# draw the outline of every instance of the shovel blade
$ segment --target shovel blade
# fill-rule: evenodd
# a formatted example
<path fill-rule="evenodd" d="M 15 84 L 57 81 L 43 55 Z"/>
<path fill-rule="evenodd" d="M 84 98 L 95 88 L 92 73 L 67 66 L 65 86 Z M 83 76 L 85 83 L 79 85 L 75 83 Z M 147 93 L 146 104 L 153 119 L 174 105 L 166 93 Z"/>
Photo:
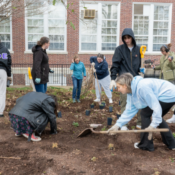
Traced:
<path fill-rule="evenodd" d="M 84 130 L 76 137 L 83 137 L 88 135 L 92 133 L 92 129 L 90 128 L 88 128 Z"/>

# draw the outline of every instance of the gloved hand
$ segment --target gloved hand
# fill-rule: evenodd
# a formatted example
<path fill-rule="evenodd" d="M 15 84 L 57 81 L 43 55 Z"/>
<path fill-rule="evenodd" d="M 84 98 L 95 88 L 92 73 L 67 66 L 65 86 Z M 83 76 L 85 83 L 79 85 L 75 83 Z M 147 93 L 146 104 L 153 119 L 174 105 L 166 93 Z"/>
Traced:
<path fill-rule="evenodd" d="M 50 73 L 54 73 L 54 71 L 50 69 L 49 70 Z"/>
<path fill-rule="evenodd" d="M 111 92 L 113 92 L 113 88 L 115 88 L 116 90 L 117 86 L 115 80 L 111 80 L 110 87 Z"/>
<path fill-rule="evenodd" d="M 145 68 L 140 68 L 140 72 L 144 74 L 145 74 Z"/>
<path fill-rule="evenodd" d="M 96 73 L 96 69 L 94 68 L 93 67 L 93 72 Z"/>
<path fill-rule="evenodd" d="M 110 134 L 111 130 L 113 132 L 118 131 L 120 127 L 115 124 L 116 125 L 114 125 L 109 129 L 108 130 L 108 134 L 111 135 L 115 135 L 117 134 L 111 133 Z"/>
<path fill-rule="evenodd" d="M 145 130 L 149 130 L 156 129 L 150 125 L 149 127 L 145 128 Z M 149 140 L 153 139 L 152 138 L 152 132 L 149 132 L 148 139 Z"/>
<path fill-rule="evenodd" d="M 38 85 L 41 81 L 41 79 L 40 78 L 36 78 L 35 81 Z"/>
<path fill-rule="evenodd" d="M 91 64 L 94 68 L 95 64 L 93 61 Z"/>

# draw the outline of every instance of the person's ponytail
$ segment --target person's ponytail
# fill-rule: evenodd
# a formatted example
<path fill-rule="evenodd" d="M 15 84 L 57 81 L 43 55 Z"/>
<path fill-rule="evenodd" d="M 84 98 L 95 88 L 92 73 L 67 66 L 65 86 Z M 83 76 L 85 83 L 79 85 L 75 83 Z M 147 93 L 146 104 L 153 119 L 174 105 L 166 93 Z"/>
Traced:
<path fill-rule="evenodd" d="M 37 45 L 42 46 L 46 43 L 49 43 L 49 38 L 47 37 L 41 37 L 41 38 L 37 43 Z"/>

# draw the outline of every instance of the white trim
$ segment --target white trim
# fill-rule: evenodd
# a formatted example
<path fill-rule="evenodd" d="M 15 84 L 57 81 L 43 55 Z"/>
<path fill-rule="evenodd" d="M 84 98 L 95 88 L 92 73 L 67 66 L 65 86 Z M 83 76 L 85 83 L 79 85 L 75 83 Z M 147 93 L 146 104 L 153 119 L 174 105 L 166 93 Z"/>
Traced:
<path fill-rule="evenodd" d="M 94 54 L 98 54 L 99 52 L 97 51 L 90 51 L 92 52 L 88 51 L 89 52 L 83 51 L 85 52 L 82 51 L 77 53 L 81 55 L 82 54 L 90 54 L 90 55 Z M 161 52 L 146 52 L 145 55 L 162 55 Z M 110 51 L 112 52 L 100 52 L 102 54 L 107 55 L 114 55 L 114 51 Z"/>
<path fill-rule="evenodd" d="M 65 55 L 69 53 L 66 51 L 51 51 L 47 50 L 47 52 L 46 50 L 47 54 L 65 54 Z M 33 54 L 33 52 L 29 50 L 28 51 L 24 51 L 24 54 Z"/>
<path fill-rule="evenodd" d="M 98 54 L 99 52 L 97 51 L 80 51 L 82 52 L 78 52 L 78 54 Z M 100 52 L 102 54 L 111 55 L 115 54 L 114 53 L 114 51 L 108 52 L 106 51 L 107 52 L 102 51 L 104 52 Z"/>
<path fill-rule="evenodd" d="M 14 54 L 14 51 L 10 50 L 8 51 L 12 54 Z"/>
<path fill-rule="evenodd" d="M 145 55 L 162 55 L 161 52 L 146 52 Z"/>

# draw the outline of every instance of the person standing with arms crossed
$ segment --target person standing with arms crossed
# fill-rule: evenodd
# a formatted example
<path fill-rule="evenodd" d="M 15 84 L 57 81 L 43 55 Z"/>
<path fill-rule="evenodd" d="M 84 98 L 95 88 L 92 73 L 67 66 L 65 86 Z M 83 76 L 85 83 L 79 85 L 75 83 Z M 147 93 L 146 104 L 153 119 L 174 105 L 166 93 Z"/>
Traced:
<path fill-rule="evenodd" d="M 141 59 L 140 48 L 136 43 L 135 39 L 134 34 L 131 28 L 125 28 L 122 34 L 122 40 L 124 44 L 121 45 L 117 47 L 113 56 L 112 61 L 112 66 L 110 70 L 111 72 L 111 79 L 110 88 L 112 92 L 113 88 L 117 88 L 115 81 L 118 75 L 119 76 L 124 73 L 130 73 L 134 76 L 140 75 L 139 74 L 139 72 L 142 72 L 144 75 L 144 67 L 143 69 L 139 68 L 141 67 Z M 126 107 L 127 94 L 121 94 L 120 92 L 121 111 L 121 113 L 123 113 Z M 136 127 L 137 129 L 141 129 L 141 121 L 140 110 L 137 115 L 138 120 L 137 123 Z M 122 127 L 121 130 L 128 130 L 127 125 L 126 125 Z"/>

